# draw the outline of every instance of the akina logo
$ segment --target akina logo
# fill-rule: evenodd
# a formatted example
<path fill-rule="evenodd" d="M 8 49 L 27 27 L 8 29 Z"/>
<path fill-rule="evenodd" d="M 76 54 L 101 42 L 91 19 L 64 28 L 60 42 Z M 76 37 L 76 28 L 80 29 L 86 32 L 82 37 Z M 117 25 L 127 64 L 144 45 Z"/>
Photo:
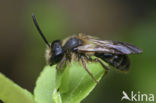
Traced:
<path fill-rule="evenodd" d="M 154 94 L 148 94 L 142 93 L 139 91 L 137 92 L 131 91 L 131 94 L 129 95 L 124 91 L 122 91 L 122 95 L 123 95 L 121 99 L 121 101 L 127 100 L 130 101 L 135 101 L 136 103 L 136 101 L 140 102 L 140 101 L 144 102 L 142 101 L 147 102 L 153 102 L 154 100 Z"/>

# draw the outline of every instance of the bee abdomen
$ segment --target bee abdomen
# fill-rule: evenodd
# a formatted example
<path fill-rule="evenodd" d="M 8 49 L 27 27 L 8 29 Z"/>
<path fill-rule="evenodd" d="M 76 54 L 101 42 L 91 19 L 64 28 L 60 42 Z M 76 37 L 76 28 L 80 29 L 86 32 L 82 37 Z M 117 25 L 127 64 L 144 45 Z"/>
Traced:
<path fill-rule="evenodd" d="M 99 53 L 95 53 L 95 57 L 96 56 L 100 58 L 114 67 L 122 71 L 127 71 L 129 69 L 130 63 L 130 62 L 127 55 L 123 55 L 109 54 Z"/>

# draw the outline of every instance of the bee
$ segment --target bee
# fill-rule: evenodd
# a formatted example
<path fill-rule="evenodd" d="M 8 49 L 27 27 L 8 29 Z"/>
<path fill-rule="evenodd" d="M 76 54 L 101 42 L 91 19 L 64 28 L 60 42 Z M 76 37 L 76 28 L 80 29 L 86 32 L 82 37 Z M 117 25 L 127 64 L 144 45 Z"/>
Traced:
<path fill-rule="evenodd" d="M 84 68 L 95 82 L 98 83 L 98 82 L 93 75 L 89 70 L 87 66 L 87 63 L 88 61 L 93 62 L 99 62 L 107 72 L 106 73 L 110 70 L 110 67 L 106 65 L 105 65 L 104 61 L 108 63 L 111 66 L 121 71 L 128 71 L 130 66 L 130 61 L 128 57 L 129 54 L 137 54 L 142 53 L 142 50 L 133 45 L 129 44 L 130 43 L 116 41 L 106 40 L 101 40 L 95 37 L 94 37 L 80 33 L 77 35 L 70 36 L 63 40 L 56 40 L 51 43 L 48 43 L 48 42 L 41 30 L 38 24 L 34 14 L 32 14 L 32 16 L 34 23 L 40 34 L 47 46 L 46 55 L 47 62 L 51 65 L 57 64 L 57 69 L 60 69 L 65 65 L 69 63 L 73 60 L 76 60 L 81 62 L 81 63 Z M 94 56 L 96 58 L 91 58 Z"/>

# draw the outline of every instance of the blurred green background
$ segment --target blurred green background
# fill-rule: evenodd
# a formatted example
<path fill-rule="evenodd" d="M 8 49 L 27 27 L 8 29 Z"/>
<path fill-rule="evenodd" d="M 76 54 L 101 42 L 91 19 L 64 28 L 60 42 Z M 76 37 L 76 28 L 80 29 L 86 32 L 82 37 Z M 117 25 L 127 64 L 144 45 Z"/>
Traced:
<path fill-rule="evenodd" d="M 32 92 L 35 85 L 35 81 L 40 72 L 45 65 L 45 60 L 44 56 L 45 52 L 45 45 L 43 41 L 39 35 L 33 23 L 31 18 L 32 12 L 35 14 L 42 30 L 48 39 L 49 43 L 56 39 L 62 39 L 73 34 L 76 34 L 80 32 L 91 35 L 99 37 L 103 39 L 125 41 L 133 44 L 143 49 L 143 54 L 130 56 L 131 60 L 131 67 L 129 73 L 121 73 L 113 70 L 105 77 L 101 81 L 97 86 L 91 93 L 82 103 L 121 103 L 122 92 L 124 89 L 129 95 L 131 91 L 144 93 L 149 94 L 151 93 L 156 95 L 156 37 L 156 0 L 43 0 L 4 0 L 0 2 L 0 10 L 1 14 L 0 19 L 0 71 L 10 78 L 18 84 Z M 126 100 L 122 103 L 128 103 Z M 156 103 L 156 101 L 152 103 Z"/>

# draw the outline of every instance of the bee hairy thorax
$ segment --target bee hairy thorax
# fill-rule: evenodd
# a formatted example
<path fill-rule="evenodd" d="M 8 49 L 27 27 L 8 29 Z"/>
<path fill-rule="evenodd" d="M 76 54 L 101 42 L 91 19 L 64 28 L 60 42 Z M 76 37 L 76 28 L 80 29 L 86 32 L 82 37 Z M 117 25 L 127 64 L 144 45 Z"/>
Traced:
<path fill-rule="evenodd" d="M 68 40 L 67 41 L 64 45 L 63 48 L 65 52 L 68 51 L 73 51 L 73 52 L 77 50 L 75 48 L 82 45 L 83 43 L 83 41 L 75 37 L 73 37 Z"/>
<path fill-rule="evenodd" d="M 127 71 L 129 69 L 130 63 L 130 62 L 127 55 L 115 54 L 109 54 L 99 53 L 95 53 L 95 57 L 96 56 L 100 58 L 111 65 L 122 71 Z"/>
<path fill-rule="evenodd" d="M 71 57 L 72 53 L 78 54 L 77 47 L 83 45 L 83 41 L 82 40 L 75 37 L 71 37 L 73 38 L 68 39 L 64 45 L 63 47 L 64 53 L 67 55 L 65 56 L 71 60 Z"/>

